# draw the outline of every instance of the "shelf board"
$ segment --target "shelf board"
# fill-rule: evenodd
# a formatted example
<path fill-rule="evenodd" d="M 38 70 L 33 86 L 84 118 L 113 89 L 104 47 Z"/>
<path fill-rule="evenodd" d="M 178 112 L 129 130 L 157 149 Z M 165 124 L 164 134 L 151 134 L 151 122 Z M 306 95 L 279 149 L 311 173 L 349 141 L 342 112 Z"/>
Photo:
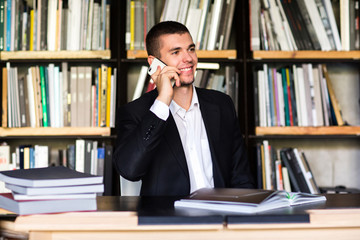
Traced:
<path fill-rule="evenodd" d="M 266 59 L 350 59 L 359 60 L 360 58 L 360 51 L 253 51 L 253 59 L 257 60 Z"/>
<path fill-rule="evenodd" d="M 111 59 L 111 50 L 82 51 L 61 51 L 4 51 L 0 52 L 0 58 L 2 61 L 15 60 L 24 60 L 29 59 L 33 60 L 48 59 L 85 59 Z"/>
<path fill-rule="evenodd" d="M 265 135 L 354 135 L 359 136 L 360 134 L 360 126 L 330 126 L 328 127 L 256 127 L 255 132 L 256 136 Z"/>
<path fill-rule="evenodd" d="M 197 53 L 198 58 L 207 58 L 212 59 L 210 58 L 223 59 L 236 59 L 237 55 L 236 50 L 210 50 L 212 51 L 206 50 L 196 50 L 196 55 Z M 144 50 L 128 50 L 127 53 L 127 57 L 128 59 L 147 58 L 147 52 Z"/>
<path fill-rule="evenodd" d="M 20 128 L 0 128 L 0 137 L 27 136 L 110 136 L 111 132 L 111 129 L 107 127 L 65 127 L 61 128 L 43 127 L 36 128 L 26 127 L 22 127 Z"/>

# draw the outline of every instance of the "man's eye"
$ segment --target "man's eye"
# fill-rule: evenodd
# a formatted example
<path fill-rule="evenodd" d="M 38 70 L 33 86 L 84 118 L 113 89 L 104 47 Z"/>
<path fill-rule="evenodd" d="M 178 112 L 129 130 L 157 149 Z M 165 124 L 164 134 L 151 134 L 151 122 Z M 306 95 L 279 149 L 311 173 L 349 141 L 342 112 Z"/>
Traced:
<path fill-rule="evenodd" d="M 172 55 L 176 55 L 180 52 L 178 51 L 174 51 L 173 50 Z"/>
<path fill-rule="evenodd" d="M 195 50 L 195 48 L 191 48 L 187 51 L 194 52 Z"/>

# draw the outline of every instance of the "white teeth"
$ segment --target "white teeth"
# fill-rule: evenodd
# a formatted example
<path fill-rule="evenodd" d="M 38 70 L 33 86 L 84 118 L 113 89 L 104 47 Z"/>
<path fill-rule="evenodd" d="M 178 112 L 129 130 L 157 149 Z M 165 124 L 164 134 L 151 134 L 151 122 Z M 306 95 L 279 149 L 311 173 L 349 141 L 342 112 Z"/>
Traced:
<path fill-rule="evenodd" d="M 180 70 L 182 71 L 187 71 L 191 69 L 191 67 L 187 68 L 184 68 Z"/>

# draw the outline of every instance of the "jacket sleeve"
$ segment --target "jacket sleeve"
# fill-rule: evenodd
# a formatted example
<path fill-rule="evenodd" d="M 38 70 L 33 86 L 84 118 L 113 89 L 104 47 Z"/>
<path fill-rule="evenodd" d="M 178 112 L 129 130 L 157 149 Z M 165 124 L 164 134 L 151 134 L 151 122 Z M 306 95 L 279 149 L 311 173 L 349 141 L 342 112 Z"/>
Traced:
<path fill-rule="evenodd" d="M 145 175 L 148 168 L 151 163 L 152 154 L 158 145 L 160 141 L 167 122 L 162 120 L 149 110 L 151 106 L 145 106 L 140 101 L 139 104 L 128 104 L 121 108 L 118 112 L 116 130 L 117 128 L 117 140 L 113 160 L 120 175 L 129 180 L 134 181 L 140 180 L 143 175 Z"/>

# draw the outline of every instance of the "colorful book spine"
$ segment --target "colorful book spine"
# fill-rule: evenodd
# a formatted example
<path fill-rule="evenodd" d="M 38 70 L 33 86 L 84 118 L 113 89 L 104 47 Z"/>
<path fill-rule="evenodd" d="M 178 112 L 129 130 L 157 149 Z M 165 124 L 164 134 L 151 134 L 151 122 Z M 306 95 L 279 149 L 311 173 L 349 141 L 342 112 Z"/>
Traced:
<path fill-rule="evenodd" d="M 99 79 L 101 82 L 101 86 L 100 91 L 101 89 L 100 100 L 99 121 L 100 127 L 105 127 L 106 125 L 106 105 L 107 97 L 106 99 L 107 93 L 107 77 L 108 67 L 105 65 L 101 65 L 101 78 Z"/>
<path fill-rule="evenodd" d="M 112 89 L 111 82 L 111 78 L 112 68 L 110 67 L 108 67 L 107 74 L 107 87 L 106 104 L 106 126 L 109 127 L 110 127 L 110 109 L 111 103 L 110 105 L 111 99 L 111 87 Z"/>
<path fill-rule="evenodd" d="M 288 126 L 294 126 L 293 114 L 292 109 L 291 97 L 290 84 L 290 75 L 289 68 L 286 68 L 286 83 L 287 99 L 286 99 L 288 102 L 288 110 L 290 125 Z"/>
<path fill-rule="evenodd" d="M 34 26 L 35 28 L 34 23 L 34 10 L 30 10 L 30 38 L 29 47 L 30 51 L 33 51 L 34 49 Z"/>
<path fill-rule="evenodd" d="M 285 126 L 290 126 L 289 106 L 288 97 L 287 83 L 286 74 L 286 69 L 284 68 L 281 69 L 282 73 L 282 78 L 283 88 L 284 98 L 285 116 Z"/>
<path fill-rule="evenodd" d="M 41 95 L 42 106 L 43 114 L 43 125 L 44 127 L 48 127 L 48 120 L 47 103 L 46 89 L 45 76 L 45 71 L 44 66 L 40 66 L 40 77 Z"/>
<path fill-rule="evenodd" d="M 11 49 L 11 12 L 12 0 L 7 0 L 6 15 L 6 51 L 10 51 Z"/>
<path fill-rule="evenodd" d="M 130 50 L 134 50 L 135 34 L 135 1 L 131 1 L 130 4 Z"/>

